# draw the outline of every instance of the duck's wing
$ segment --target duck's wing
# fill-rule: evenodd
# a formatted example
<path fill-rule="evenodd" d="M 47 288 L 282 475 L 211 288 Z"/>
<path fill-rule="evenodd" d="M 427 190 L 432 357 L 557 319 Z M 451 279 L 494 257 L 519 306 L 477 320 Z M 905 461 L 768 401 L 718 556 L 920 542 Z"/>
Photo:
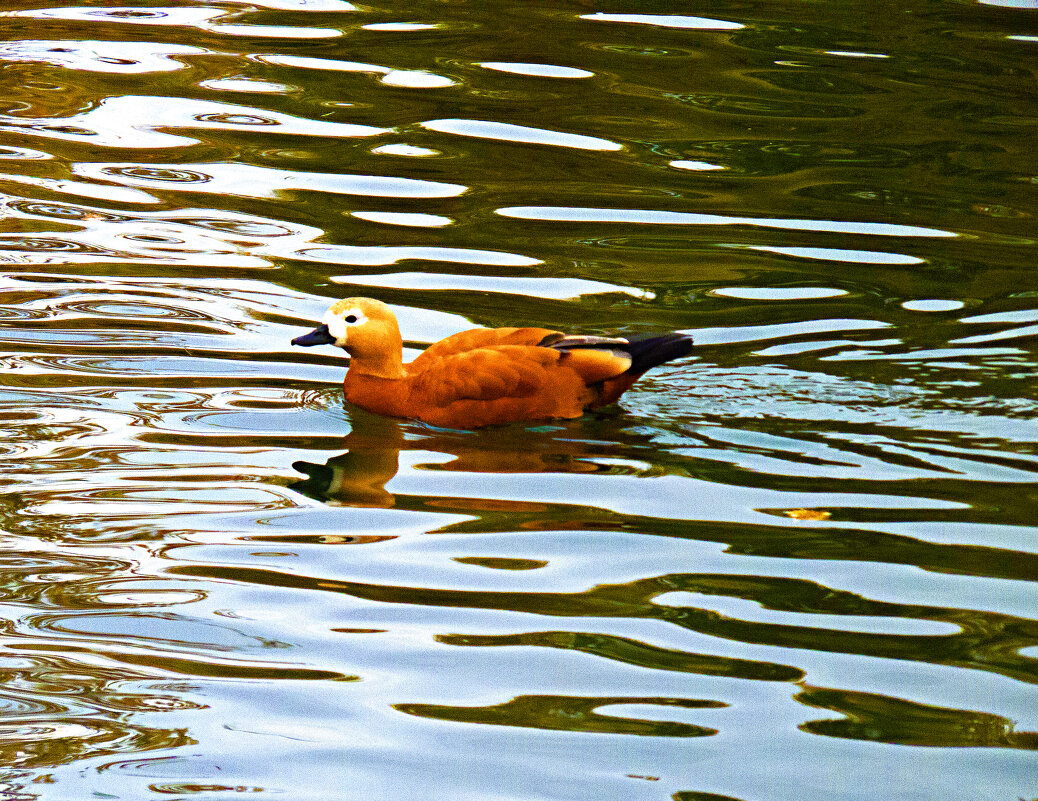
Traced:
<path fill-rule="evenodd" d="M 458 400 L 493 400 L 531 396 L 539 392 L 555 392 L 568 377 L 577 378 L 586 387 L 616 378 L 630 371 L 636 377 L 648 367 L 638 364 L 640 354 L 628 339 L 618 338 L 567 336 L 552 331 L 532 344 L 495 344 L 502 339 L 534 339 L 542 329 L 483 329 L 455 335 L 460 341 L 452 344 L 445 340 L 433 346 L 407 367 L 412 376 L 413 398 L 427 404 L 443 406 Z M 463 346 L 479 341 L 484 332 L 492 334 L 490 346 L 468 348 Z M 454 347 L 441 347 L 446 343 Z"/>
<path fill-rule="evenodd" d="M 413 372 L 423 371 L 436 362 L 450 356 L 456 355 L 482 348 L 504 345 L 517 345 L 534 346 L 540 344 L 548 337 L 564 337 L 561 333 L 549 329 L 527 327 L 523 328 L 478 328 L 455 334 L 431 345 L 416 358 L 409 366 Z"/>
<path fill-rule="evenodd" d="M 639 376 L 651 368 L 666 362 L 689 355 L 694 344 L 691 335 L 675 332 L 660 334 L 638 334 L 620 338 L 589 336 L 566 336 L 560 334 L 546 338 L 540 345 L 567 352 L 576 357 L 589 357 L 598 354 L 603 358 L 597 359 L 604 366 L 611 363 L 619 365 L 618 361 L 610 362 L 606 354 L 617 359 L 627 358 L 628 364 L 624 370 Z"/>
<path fill-rule="evenodd" d="M 461 400 L 484 401 L 490 402 L 506 398 L 529 397 L 546 390 L 551 385 L 551 373 L 563 356 L 562 352 L 526 345 L 495 346 L 470 349 L 437 358 L 426 351 L 423 358 L 417 359 L 407 367 L 412 377 L 410 403 L 416 407 L 442 407 Z"/>

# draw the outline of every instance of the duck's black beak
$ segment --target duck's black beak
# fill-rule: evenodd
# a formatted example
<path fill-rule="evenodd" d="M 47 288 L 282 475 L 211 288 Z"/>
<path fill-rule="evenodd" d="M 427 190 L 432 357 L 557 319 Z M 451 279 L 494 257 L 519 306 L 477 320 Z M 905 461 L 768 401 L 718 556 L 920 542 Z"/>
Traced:
<path fill-rule="evenodd" d="M 291 340 L 291 344 L 305 347 L 329 344 L 335 344 L 335 339 L 330 333 L 327 325 L 322 324 L 309 333 L 302 335 Z"/>

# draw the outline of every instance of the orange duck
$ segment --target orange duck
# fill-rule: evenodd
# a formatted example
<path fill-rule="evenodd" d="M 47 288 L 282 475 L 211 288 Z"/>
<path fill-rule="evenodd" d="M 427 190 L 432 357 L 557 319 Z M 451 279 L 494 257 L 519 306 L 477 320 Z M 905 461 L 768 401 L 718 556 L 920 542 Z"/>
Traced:
<path fill-rule="evenodd" d="M 329 344 L 343 348 L 352 358 L 344 381 L 345 398 L 363 409 L 386 416 L 418 419 L 436 426 L 465 429 L 521 421 L 580 417 L 584 411 L 615 402 L 647 369 L 689 354 L 693 339 L 686 334 L 639 335 L 623 338 L 571 336 L 545 328 L 479 328 L 455 334 L 432 345 L 407 365 L 402 362 L 402 339 L 395 315 L 385 303 L 367 298 L 347 298 L 334 303 L 315 330 L 292 340 L 293 345 L 310 346 Z"/>

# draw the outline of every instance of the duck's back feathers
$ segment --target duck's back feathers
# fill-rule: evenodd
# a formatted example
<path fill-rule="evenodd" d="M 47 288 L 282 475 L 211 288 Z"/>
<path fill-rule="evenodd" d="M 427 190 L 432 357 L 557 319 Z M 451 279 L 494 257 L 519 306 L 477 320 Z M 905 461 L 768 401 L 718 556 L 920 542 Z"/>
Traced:
<path fill-rule="evenodd" d="M 446 357 L 482 348 L 503 345 L 536 345 L 549 336 L 563 336 L 557 332 L 541 328 L 525 327 L 527 328 L 478 328 L 454 334 L 429 346 L 409 365 L 412 372 L 419 372 L 436 361 Z"/>

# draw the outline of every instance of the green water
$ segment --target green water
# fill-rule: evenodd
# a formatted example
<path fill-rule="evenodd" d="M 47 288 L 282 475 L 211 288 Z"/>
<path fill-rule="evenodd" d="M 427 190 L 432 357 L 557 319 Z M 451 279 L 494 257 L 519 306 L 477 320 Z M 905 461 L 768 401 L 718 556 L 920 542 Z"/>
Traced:
<path fill-rule="evenodd" d="M 0 16 L 0 690 L 0 799 L 449 799 L 453 801 L 750 801 L 896 799 L 1014 800 L 1038 798 L 1038 489 L 1038 303 L 1035 148 L 1038 5 L 1028 0 L 880 3 L 432 3 L 354 6 L 342 0 L 183 1 L 131 6 L 8 0 Z M 471 325 L 535 325 L 582 333 L 689 331 L 698 343 L 693 356 L 651 372 L 614 408 L 577 420 L 461 432 L 379 418 L 342 404 L 343 357 L 330 348 L 291 348 L 336 298 L 369 294 L 395 307 L 409 352 Z"/>

